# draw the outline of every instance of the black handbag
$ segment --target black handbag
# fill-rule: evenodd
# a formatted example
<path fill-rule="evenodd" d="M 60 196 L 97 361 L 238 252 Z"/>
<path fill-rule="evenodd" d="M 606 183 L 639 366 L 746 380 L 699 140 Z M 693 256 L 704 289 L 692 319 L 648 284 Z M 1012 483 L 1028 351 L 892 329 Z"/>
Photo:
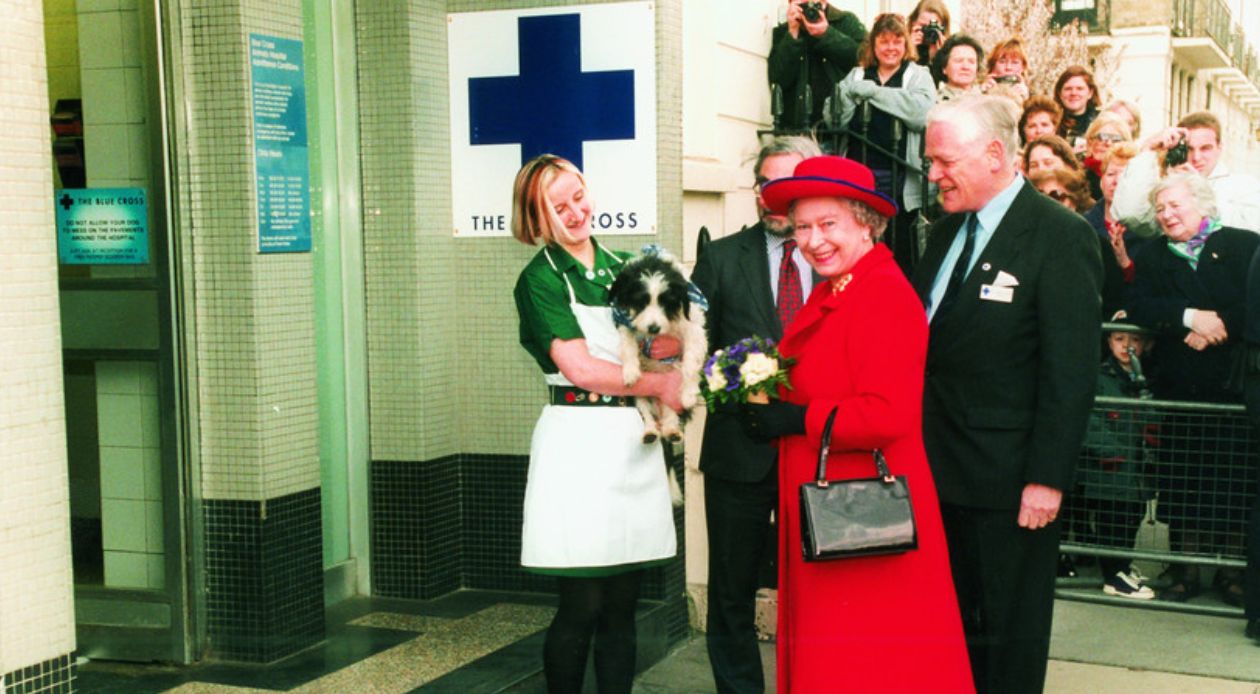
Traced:
<path fill-rule="evenodd" d="M 872 451 L 878 477 L 841 480 L 826 480 L 826 469 L 831 433 L 837 410 L 833 409 L 827 418 L 820 443 L 816 480 L 800 485 L 800 513 L 802 547 L 805 561 L 812 562 L 860 556 L 902 553 L 917 548 L 917 533 L 907 480 L 904 476 L 893 476 L 880 449 Z"/>

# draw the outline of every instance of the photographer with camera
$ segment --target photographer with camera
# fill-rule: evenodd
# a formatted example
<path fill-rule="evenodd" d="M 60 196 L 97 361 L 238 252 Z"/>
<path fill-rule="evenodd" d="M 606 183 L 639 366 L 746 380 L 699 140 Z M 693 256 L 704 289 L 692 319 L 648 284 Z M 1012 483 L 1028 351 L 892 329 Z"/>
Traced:
<path fill-rule="evenodd" d="M 822 119 L 825 100 L 832 94 L 835 85 L 857 62 L 858 47 L 865 37 L 866 31 L 860 19 L 852 13 L 835 8 L 825 1 L 811 0 L 788 0 L 786 21 L 773 29 L 771 50 L 768 59 L 768 77 L 771 90 L 780 90 L 780 95 L 771 99 L 775 130 L 805 130 L 811 128 Z"/>
<path fill-rule="evenodd" d="M 1185 115 L 1175 127 L 1163 130 L 1146 139 L 1139 154 L 1131 160 L 1118 181 L 1112 206 L 1114 216 L 1130 226 L 1140 225 L 1145 228 L 1156 228 L 1149 194 L 1163 175 L 1179 172 L 1198 173 L 1206 178 L 1214 193 L 1222 225 L 1260 232 L 1260 181 L 1248 175 L 1231 173 L 1221 159 L 1221 128 L 1219 120 L 1210 112 L 1200 111 Z M 1164 170 L 1161 174 L 1161 158 Z"/>
<path fill-rule="evenodd" d="M 950 34 L 950 17 L 948 9 L 941 0 L 921 0 L 907 18 L 910 29 L 911 41 L 916 50 L 918 64 L 926 67 L 931 65 L 934 58 Z"/>
<path fill-rule="evenodd" d="M 980 88 L 982 92 L 987 93 L 996 87 L 1003 85 L 1010 89 L 1013 96 L 1023 105 L 1030 97 L 1030 92 L 1025 74 L 1028 66 L 1027 56 L 1022 41 L 1019 37 L 1013 37 L 996 45 L 990 53 L 987 64 L 988 77 Z"/>

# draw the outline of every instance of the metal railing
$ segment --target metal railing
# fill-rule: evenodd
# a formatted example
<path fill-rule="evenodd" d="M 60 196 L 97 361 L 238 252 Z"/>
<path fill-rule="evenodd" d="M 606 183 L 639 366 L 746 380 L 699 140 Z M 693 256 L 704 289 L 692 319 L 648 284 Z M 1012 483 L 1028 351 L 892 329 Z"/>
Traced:
<path fill-rule="evenodd" d="M 941 215 L 927 178 L 927 172 L 921 164 L 914 163 L 899 154 L 902 142 L 907 135 L 907 126 L 899 119 L 893 118 L 893 135 L 891 148 L 875 141 L 870 134 L 873 106 L 868 100 L 861 100 L 849 122 L 842 127 L 834 127 L 823 122 L 812 128 L 794 128 L 781 123 L 783 92 L 778 85 L 771 85 L 772 116 L 775 124 L 771 130 L 758 130 L 758 136 L 805 135 L 815 139 L 825 153 L 845 156 L 867 165 L 875 155 L 890 163 L 893 190 L 887 192 L 895 199 L 901 199 L 905 177 L 913 176 L 917 178 L 921 203 L 915 223 L 907 230 L 912 236 L 910 246 L 913 250 L 911 264 L 916 263 L 926 245 L 927 228 Z M 841 119 L 839 84 L 838 82 L 829 103 L 828 122 L 839 123 Z M 807 85 L 804 101 L 808 109 L 812 103 L 810 89 Z M 919 162 L 923 161 L 924 141 L 921 137 L 918 147 Z"/>
<path fill-rule="evenodd" d="M 1206 36 L 1214 39 L 1226 54 L 1230 54 L 1231 39 L 1233 22 L 1228 7 L 1223 0 L 1173 0 L 1173 18 L 1172 31 L 1174 36 L 1185 37 Z"/>
<path fill-rule="evenodd" d="M 1089 429 L 1079 460 L 1075 486 L 1067 495 L 1059 515 L 1065 525 L 1061 551 L 1069 556 L 1127 560 L 1152 566 L 1177 565 L 1232 570 L 1244 567 L 1247 520 L 1256 495 L 1258 442 L 1243 405 L 1153 400 L 1145 386 L 1139 361 L 1130 397 L 1096 397 Z M 1100 589 L 1101 577 L 1059 578 L 1058 595 L 1063 598 L 1234 616 L 1242 615 L 1242 608 L 1206 602 L 1137 601 L 1123 597 L 1106 597 Z M 1104 324 L 1104 331 L 1144 332 L 1129 326 Z"/>

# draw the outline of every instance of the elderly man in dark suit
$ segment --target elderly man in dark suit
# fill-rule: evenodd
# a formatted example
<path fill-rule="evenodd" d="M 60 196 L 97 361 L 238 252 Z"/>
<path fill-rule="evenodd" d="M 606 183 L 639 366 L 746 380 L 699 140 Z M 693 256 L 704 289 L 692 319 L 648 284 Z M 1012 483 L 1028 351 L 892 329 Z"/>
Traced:
<path fill-rule="evenodd" d="M 1099 295 L 1102 271 L 1097 238 L 1081 217 L 1039 193 L 1018 174 L 1014 163 L 1018 150 L 1017 115 L 998 97 L 967 97 L 937 105 L 928 116 L 926 143 L 930 181 L 939 188 L 946 216 L 932 228 L 926 253 L 912 280 L 928 311 L 930 332 L 923 410 L 925 446 L 938 487 L 953 572 L 978 693 L 1042 692 L 1048 652 L 1060 524 L 1056 520 L 1064 491 L 1070 485 L 1092 402 L 1100 352 Z"/>
<path fill-rule="evenodd" d="M 709 547 L 707 645 L 718 693 L 763 693 L 764 680 L 754 622 L 756 594 L 761 567 L 774 553 L 763 540 L 769 535 L 771 514 L 777 503 L 776 451 L 770 444 L 749 439 L 736 412 L 716 411 L 707 416 L 699 465 L 705 476 L 705 497 Z M 711 243 L 698 259 L 691 278 L 710 301 L 706 320 L 710 349 L 716 350 L 753 335 L 780 339 L 785 325 L 803 304 L 813 285 L 813 272 L 795 247 L 788 218 L 770 213 L 760 198 L 760 187 L 769 180 L 791 176 L 800 160 L 821 154 L 816 142 L 802 137 L 778 137 L 761 149 L 755 167 L 759 223 Z"/>

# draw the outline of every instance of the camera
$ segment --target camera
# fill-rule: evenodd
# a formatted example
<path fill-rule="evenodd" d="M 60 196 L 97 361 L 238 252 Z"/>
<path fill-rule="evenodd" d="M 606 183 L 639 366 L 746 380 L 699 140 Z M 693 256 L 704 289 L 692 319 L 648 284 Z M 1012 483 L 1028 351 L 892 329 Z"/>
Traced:
<path fill-rule="evenodd" d="M 1165 158 L 1165 163 L 1168 168 L 1172 168 L 1184 164 L 1188 158 L 1188 146 L 1184 137 L 1175 145 L 1168 149 Z"/>
<path fill-rule="evenodd" d="M 819 21 L 823 15 L 824 7 L 822 2 L 812 1 L 801 4 L 801 9 L 806 21 L 810 23 L 815 23 Z"/>
<path fill-rule="evenodd" d="M 1004 75 L 993 78 L 996 84 L 1015 84 L 1019 83 L 1019 77 L 1016 75 Z"/>
<path fill-rule="evenodd" d="M 945 32 L 944 27 L 937 21 L 934 20 L 923 26 L 921 30 L 923 39 L 921 45 L 926 46 L 933 46 L 939 41 Z"/>

